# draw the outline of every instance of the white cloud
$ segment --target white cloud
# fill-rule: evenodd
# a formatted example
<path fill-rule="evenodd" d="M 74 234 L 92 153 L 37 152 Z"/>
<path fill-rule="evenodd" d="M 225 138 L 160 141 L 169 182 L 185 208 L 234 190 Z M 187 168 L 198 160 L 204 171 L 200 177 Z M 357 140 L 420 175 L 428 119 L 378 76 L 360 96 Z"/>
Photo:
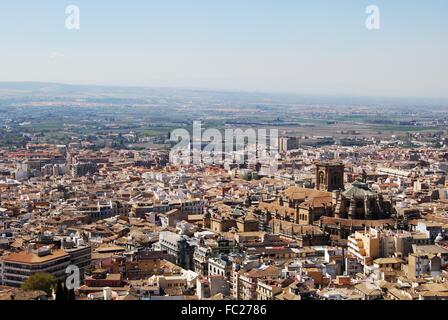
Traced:
<path fill-rule="evenodd" d="M 63 58 L 66 56 L 64 53 L 56 51 L 55 51 L 51 53 L 50 54 L 50 59 L 54 59 Z"/>

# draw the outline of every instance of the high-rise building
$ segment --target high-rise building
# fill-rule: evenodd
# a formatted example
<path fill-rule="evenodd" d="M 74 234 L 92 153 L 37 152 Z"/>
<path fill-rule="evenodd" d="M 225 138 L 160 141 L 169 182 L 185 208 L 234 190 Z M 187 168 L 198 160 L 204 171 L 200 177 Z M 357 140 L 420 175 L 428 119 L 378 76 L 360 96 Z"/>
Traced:
<path fill-rule="evenodd" d="M 279 139 L 279 152 L 281 153 L 285 153 L 291 150 L 295 150 L 299 148 L 300 144 L 300 139 L 297 137 L 282 137 L 280 138 Z"/>
<path fill-rule="evenodd" d="M 14 287 L 20 287 L 31 275 L 38 273 L 48 273 L 54 275 L 57 280 L 63 280 L 67 277 L 66 270 L 71 263 L 71 258 L 69 254 L 63 250 L 52 251 L 48 248 L 42 248 L 36 252 L 24 251 L 17 253 L 13 253 L 3 259 L 1 266 L 1 276 L 3 285 Z"/>

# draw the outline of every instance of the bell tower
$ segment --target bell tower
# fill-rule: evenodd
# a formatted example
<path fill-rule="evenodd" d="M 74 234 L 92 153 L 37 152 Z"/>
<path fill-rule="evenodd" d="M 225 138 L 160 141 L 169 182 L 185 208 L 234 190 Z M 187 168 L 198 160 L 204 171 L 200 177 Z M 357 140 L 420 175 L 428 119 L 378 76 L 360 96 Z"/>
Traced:
<path fill-rule="evenodd" d="M 344 190 L 344 165 L 341 163 L 322 162 L 317 164 L 316 165 L 316 189 L 318 190 L 331 192 L 335 191 Z"/>

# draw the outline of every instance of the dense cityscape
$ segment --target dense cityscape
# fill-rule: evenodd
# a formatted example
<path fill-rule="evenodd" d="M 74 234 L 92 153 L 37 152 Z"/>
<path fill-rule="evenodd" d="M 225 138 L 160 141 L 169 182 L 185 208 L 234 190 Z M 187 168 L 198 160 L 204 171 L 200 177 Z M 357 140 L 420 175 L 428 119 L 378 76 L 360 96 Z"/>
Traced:
<path fill-rule="evenodd" d="M 366 316 L 402 318 L 420 313 L 443 315 L 443 307 L 448 297 L 448 48 L 448 0 L 409 1 L 365 0 L 228 0 L 224 1 L 180 0 L 87 1 L 17 0 L 0 2 L 0 316 L 29 319 L 33 317 L 130 319 L 135 318 L 198 320 L 205 319 L 270 319 L 308 317 L 327 319 Z"/>
<path fill-rule="evenodd" d="M 157 92 L 139 101 L 102 95 L 96 102 L 89 96 L 48 93 L 53 87 L 43 83 L 47 97 L 40 93 L 20 98 L 21 93 L 4 84 L 0 110 L 0 300 L 7 300 L 291 300 L 446 300 L 448 296 L 448 135 L 442 106 L 427 108 L 388 104 L 373 106 L 356 100 L 348 106 L 312 98 L 301 104 L 303 97 L 271 97 L 213 92 L 177 91 L 163 101 L 166 92 Z M 194 118 L 203 120 L 205 127 L 231 128 L 236 127 L 277 129 L 279 133 L 276 171 L 262 162 L 237 162 L 223 156 L 212 164 L 172 164 L 170 151 L 174 143 L 170 133 L 177 126 L 190 131 Z M 203 102 L 195 107 L 194 97 Z"/>

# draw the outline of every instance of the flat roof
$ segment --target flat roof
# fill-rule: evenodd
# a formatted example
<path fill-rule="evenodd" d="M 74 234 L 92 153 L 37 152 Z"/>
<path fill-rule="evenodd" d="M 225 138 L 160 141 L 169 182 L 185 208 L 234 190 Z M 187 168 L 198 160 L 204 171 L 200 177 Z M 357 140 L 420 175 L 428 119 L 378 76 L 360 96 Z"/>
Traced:
<path fill-rule="evenodd" d="M 29 253 L 25 251 L 19 253 L 15 253 L 11 254 L 3 259 L 6 262 L 16 263 L 31 264 L 39 264 L 62 258 L 69 257 L 69 254 L 62 250 L 56 250 L 45 256 L 40 257 L 35 253 Z"/>
<path fill-rule="evenodd" d="M 414 249 L 415 253 L 420 254 L 447 254 L 448 252 L 448 250 L 442 247 L 435 245 L 415 245 Z"/>

